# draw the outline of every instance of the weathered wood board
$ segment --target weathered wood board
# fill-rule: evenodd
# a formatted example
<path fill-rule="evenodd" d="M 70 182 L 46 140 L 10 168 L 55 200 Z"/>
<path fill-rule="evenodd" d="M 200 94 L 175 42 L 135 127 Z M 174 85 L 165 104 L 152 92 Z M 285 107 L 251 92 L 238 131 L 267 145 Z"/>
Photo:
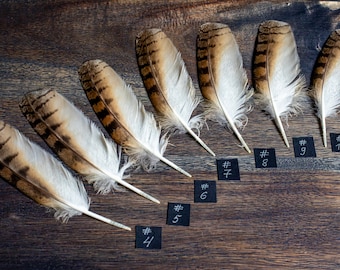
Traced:
<path fill-rule="evenodd" d="M 106 196 L 95 195 L 91 186 L 85 185 L 92 200 L 91 210 L 133 227 L 137 225 L 163 227 L 162 250 L 135 249 L 135 233 L 123 231 L 83 216 L 72 218 L 66 225 L 55 221 L 52 214 L 22 195 L 4 181 L 0 180 L 0 269 L 243 269 L 340 269 L 340 155 L 322 146 L 319 123 L 311 103 L 307 102 L 303 107 L 303 114 L 289 119 L 288 137 L 314 136 L 317 158 L 294 158 L 293 148 L 287 149 L 272 120 L 256 107 L 249 115 L 249 121 L 242 133 L 250 148 L 272 147 L 276 150 L 278 169 L 256 169 L 253 156 L 239 147 L 237 140 L 227 129 L 208 121 L 209 129 L 202 129 L 201 137 L 220 158 L 233 157 L 239 160 L 241 181 L 226 182 L 217 180 L 216 160 L 187 135 L 177 135 L 172 138 L 165 155 L 192 174 L 192 180 L 161 164 L 153 172 L 131 171 L 129 182 L 161 200 L 161 205 L 154 204 L 130 192 L 119 192 Z M 136 33 L 150 27 L 162 28 L 180 50 L 199 95 L 196 68 L 196 39 L 198 28 L 203 22 L 216 21 L 228 24 L 234 33 L 240 48 L 248 75 L 251 81 L 251 64 L 258 25 L 264 20 L 275 19 L 290 23 L 295 34 L 302 70 L 308 82 L 320 47 L 324 43 L 331 31 L 339 27 L 340 5 L 334 1 L 140 1 L 1 1 L 0 9 L 0 118 L 16 127 L 31 139 L 48 150 L 45 144 L 35 133 L 21 114 L 18 103 L 25 92 L 42 88 L 54 88 L 71 100 L 95 122 L 99 123 L 89 104 L 78 80 L 77 69 L 84 60 L 99 58 L 107 62 L 131 85 L 148 110 L 152 111 L 138 71 L 134 45 Z M 166 225 L 167 202 L 191 203 L 191 222 L 189 227 Z M 193 202 L 193 180 L 216 180 L 217 184 L 217 203 L 199 204 Z M 328 132 L 340 133 L 339 117 L 327 120 Z M 201 111 L 200 106 L 194 114 Z"/>

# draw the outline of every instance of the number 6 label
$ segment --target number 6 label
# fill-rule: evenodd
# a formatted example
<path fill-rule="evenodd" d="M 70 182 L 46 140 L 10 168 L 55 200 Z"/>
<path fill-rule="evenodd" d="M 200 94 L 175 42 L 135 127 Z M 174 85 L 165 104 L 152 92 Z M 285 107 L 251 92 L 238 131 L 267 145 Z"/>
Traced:
<path fill-rule="evenodd" d="M 194 202 L 197 203 L 215 203 L 217 202 L 216 195 L 216 182 L 212 180 L 195 180 L 194 183 Z"/>

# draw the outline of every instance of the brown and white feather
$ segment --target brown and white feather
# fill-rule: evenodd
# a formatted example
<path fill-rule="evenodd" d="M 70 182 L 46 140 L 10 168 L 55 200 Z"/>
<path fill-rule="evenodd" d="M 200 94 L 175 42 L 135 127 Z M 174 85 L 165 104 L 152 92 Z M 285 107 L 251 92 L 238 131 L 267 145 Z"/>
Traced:
<path fill-rule="evenodd" d="M 238 128 L 242 129 L 248 121 L 247 113 L 252 109 L 251 98 L 254 90 L 249 86 L 246 72 L 244 68 L 241 54 L 238 45 L 232 32 L 227 25 L 219 23 L 206 23 L 200 26 L 197 42 L 197 55 L 198 77 L 202 94 L 206 101 L 205 110 L 207 118 L 218 122 L 222 125 L 226 125 L 231 129 L 241 142 L 244 148 L 250 153 L 250 150 L 240 133 Z"/>
<path fill-rule="evenodd" d="M 311 89 L 310 96 L 314 99 L 317 110 L 317 114 L 320 119 L 324 146 L 327 147 L 326 122 L 326 118 L 337 115 L 340 104 L 340 30 L 335 30 L 330 34 L 323 47 L 316 61 L 312 76 Z"/>
<path fill-rule="evenodd" d="M 129 230 L 131 229 L 122 224 L 116 222 L 89 211 L 90 202 L 83 184 L 80 180 L 76 178 L 56 159 L 50 154 L 24 136 L 17 130 L 1 120 L 0 122 L 0 176 L 23 193 L 38 203 L 55 210 L 55 217 L 65 222 L 71 217 L 75 215 L 85 214 L 99 220 L 115 226 Z"/>
<path fill-rule="evenodd" d="M 103 125 L 115 142 L 122 146 L 124 151 L 130 156 L 130 160 L 142 165 L 145 170 L 150 171 L 156 164 L 160 160 L 179 171 L 189 176 L 189 174 L 167 159 L 163 155 L 167 145 L 168 140 L 166 136 L 161 134 L 161 130 L 158 126 L 152 113 L 146 111 L 143 105 L 137 98 L 131 87 L 127 85 L 121 77 L 106 63 L 100 60 L 89 60 L 82 64 L 79 70 L 79 75 L 82 86 L 94 111 Z"/>
<path fill-rule="evenodd" d="M 187 132 L 210 153 L 214 155 L 213 151 L 191 130 L 194 129 L 200 130 L 204 122 L 203 115 L 197 115 L 192 118 L 193 110 L 197 107 L 201 100 L 196 94 L 194 86 L 180 53 L 171 41 L 161 29 L 146 29 L 138 34 L 136 38 L 136 47 L 137 61 L 143 82 L 151 102 L 157 113 L 157 119 L 164 130 L 170 134 L 176 132 L 183 133 Z"/>
<path fill-rule="evenodd" d="M 255 96 L 261 108 L 273 117 L 277 126 L 281 133 L 286 145 L 289 147 L 289 143 L 285 131 L 283 127 L 281 118 L 287 121 L 289 116 L 298 112 L 301 108 L 301 103 L 305 97 L 306 82 L 304 77 L 301 73 L 300 66 L 300 60 L 297 51 L 295 39 L 291 28 L 288 23 L 280 21 L 270 20 L 260 24 L 258 31 L 253 64 L 253 75 L 254 85 L 256 92 Z"/>
<path fill-rule="evenodd" d="M 76 107 L 63 96 L 54 90 L 48 89 L 28 92 L 23 98 L 20 104 L 20 108 L 32 127 L 45 141 L 54 152 L 71 168 L 80 174 L 84 176 L 87 181 L 92 184 L 97 192 L 102 194 L 106 194 L 113 190 L 119 189 L 118 183 L 149 199 L 154 199 L 137 188 L 132 186 L 124 180 L 124 172 L 131 164 L 127 163 L 120 168 L 121 158 L 121 148 L 110 139 L 106 138 L 99 128 Z"/>

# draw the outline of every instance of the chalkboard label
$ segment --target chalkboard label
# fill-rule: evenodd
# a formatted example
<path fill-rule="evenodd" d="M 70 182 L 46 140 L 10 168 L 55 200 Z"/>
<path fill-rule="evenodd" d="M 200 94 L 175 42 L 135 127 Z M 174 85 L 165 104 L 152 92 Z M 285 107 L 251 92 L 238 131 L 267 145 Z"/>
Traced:
<path fill-rule="evenodd" d="M 217 166 L 218 180 L 240 180 L 240 175 L 239 168 L 238 159 L 218 159 L 216 160 Z"/>
<path fill-rule="evenodd" d="M 136 226 L 135 228 L 136 238 L 136 242 L 135 244 L 136 248 L 151 249 L 161 249 L 162 235 L 162 228 L 160 227 L 154 227 Z"/>
<path fill-rule="evenodd" d="M 194 202 L 197 203 L 215 203 L 217 202 L 216 193 L 216 182 L 211 180 L 195 180 L 194 183 Z"/>
<path fill-rule="evenodd" d="M 174 203 L 168 203 L 167 216 L 167 220 L 166 224 L 170 225 L 181 226 L 189 226 L 190 224 L 190 204 Z"/>
<path fill-rule="evenodd" d="M 331 147 L 333 152 L 340 152 L 340 134 L 338 133 L 330 133 Z"/>
<path fill-rule="evenodd" d="M 313 137 L 297 137 L 293 138 L 294 151 L 295 157 L 316 157 L 316 153 L 314 143 Z"/>
<path fill-rule="evenodd" d="M 258 168 L 273 168 L 277 167 L 276 157 L 275 150 L 274 148 L 254 148 L 255 167 Z"/>

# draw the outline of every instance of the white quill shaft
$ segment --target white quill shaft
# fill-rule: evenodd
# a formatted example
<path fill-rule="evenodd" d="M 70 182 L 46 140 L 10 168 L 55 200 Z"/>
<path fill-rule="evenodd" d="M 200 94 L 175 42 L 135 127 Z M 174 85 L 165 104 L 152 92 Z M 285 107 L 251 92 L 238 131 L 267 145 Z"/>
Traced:
<path fill-rule="evenodd" d="M 247 121 L 246 113 L 250 111 L 251 106 L 249 101 L 253 93 L 253 89 L 249 90 L 248 78 L 245 70 L 243 67 L 242 57 L 233 34 L 228 26 L 220 23 L 207 23 L 201 25 L 197 41 L 197 56 L 198 74 L 202 95 L 207 99 L 206 110 L 207 118 L 218 122 L 222 125 L 227 125 L 235 134 L 247 151 L 251 152 L 248 146 L 241 135 L 238 129 L 243 127 Z"/>
<path fill-rule="evenodd" d="M 94 185 L 95 190 L 102 194 L 106 194 L 112 190 L 117 188 L 118 183 L 146 198 L 159 204 L 159 201 L 151 196 L 140 190 L 123 180 L 125 170 L 130 164 L 128 163 L 120 169 L 121 155 L 120 148 L 111 140 L 107 139 L 95 124 L 88 118 L 83 113 L 64 97 L 54 90 L 40 90 L 27 93 L 20 103 L 20 107 L 30 124 L 60 158 L 71 168 L 85 177 L 89 183 Z"/>
<path fill-rule="evenodd" d="M 144 169 L 148 171 L 154 167 L 156 163 L 160 160 L 180 172 L 190 177 L 191 175 L 163 156 L 168 141 L 166 137 L 161 135 L 161 131 L 156 122 L 153 115 L 145 110 L 144 106 L 137 98 L 130 86 L 126 85 L 123 79 L 107 64 L 100 60 L 91 60 L 86 62 L 80 67 L 79 72 L 80 79 L 85 92 L 96 114 L 110 135 L 117 143 L 121 145 L 132 161 L 136 162 L 142 165 Z"/>
<path fill-rule="evenodd" d="M 311 89 L 311 95 L 316 104 L 318 117 L 320 118 L 324 146 L 327 147 L 326 118 L 336 115 L 340 106 L 340 30 L 335 30 L 330 35 L 324 45 L 319 55 L 313 70 Z"/>
<path fill-rule="evenodd" d="M 159 29 L 148 29 L 138 34 L 136 41 L 136 49 L 138 64 L 144 85 L 147 91 L 151 102 L 157 112 L 157 119 L 162 127 L 167 132 L 176 132 L 183 133 L 187 132 L 203 147 L 212 155 L 215 156 L 214 152 L 194 133 L 192 129 L 200 130 L 203 124 L 203 119 L 202 115 L 191 117 L 194 110 L 202 100 L 196 96 L 196 92 L 191 78 L 185 66 L 185 64 L 179 52 L 168 37 Z"/>
<path fill-rule="evenodd" d="M 69 171 L 64 168 L 62 164 L 51 155 L 25 137 L 17 130 L 0 120 L 0 175 L 7 181 L 35 201 L 45 206 L 50 207 L 56 210 L 55 215 L 56 219 L 61 219 L 65 222 L 68 218 L 82 213 L 107 223 L 127 230 L 132 230 L 128 227 L 89 211 L 89 207 L 90 203 L 84 186 L 80 180 L 73 177 Z"/>
<path fill-rule="evenodd" d="M 253 66 L 253 75 L 255 86 L 257 100 L 265 111 L 267 111 L 274 119 L 281 133 L 287 147 L 289 147 L 289 143 L 280 118 L 287 119 L 289 115 L 297 113 L 300 108 L 300 102 L 303 98 L 303 94 L 302 90 L 306 88 L 304 78 L 300 72 L 300 62 L 293 33 L 289 24 L 279 21 L 266 21 L 259 26 Z"/>

